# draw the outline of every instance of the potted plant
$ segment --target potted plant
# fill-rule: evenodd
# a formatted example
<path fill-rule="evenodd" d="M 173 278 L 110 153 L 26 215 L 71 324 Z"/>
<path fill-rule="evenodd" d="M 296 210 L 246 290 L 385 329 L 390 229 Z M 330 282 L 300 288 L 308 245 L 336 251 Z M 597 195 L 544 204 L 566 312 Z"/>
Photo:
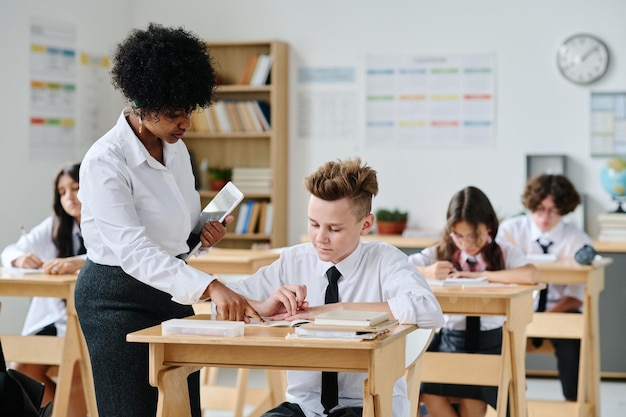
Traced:
<path fill-rule="evenodd" d="M 385 209 L 380 209 L 375 212 L 378 234 L 402 234 L 402 233 L 406 227 L 408 219 L 408 212 L 404 212 L 397 209 L 393 210 Z"/>
<path fill-rule="evenodd" d="M 216 191 L 221 189 L 231 179 L 232 175 L 232 168 L 211 167 L 208 169 L 210 189 Z"/>

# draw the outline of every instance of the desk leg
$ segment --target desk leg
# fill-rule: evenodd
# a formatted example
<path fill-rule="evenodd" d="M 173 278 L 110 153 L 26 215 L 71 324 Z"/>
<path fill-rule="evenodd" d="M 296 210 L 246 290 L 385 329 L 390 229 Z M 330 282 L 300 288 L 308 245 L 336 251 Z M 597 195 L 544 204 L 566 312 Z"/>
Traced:
<path fill-rule="evenodd" d="M 509 391 L 509 400 L 512 417 L 526 417 L 528 414 L 526 396 L 525 360 L 526 344 L 526 325 L 532 318 L 532 308 L 529 308 L 530 314 L 528 322 L 519 319 L 508 320 L 505 322 L 504 329 L 509 336 L 510 361 L 509 366 L 511 377 L 511 385 Z M 506 396 L 506 390 L 501 394 Z"/>
<path fill-rule="evenodd" d="M 590 383 L 587 384 L 587 391 L 583 397 L 591 407 L 590 416 L 597 417 L 601 414 L 599 410 L 600 404 L 600 383 L 601 379 L 600 375 L 601 371 L 600 366 L 600 346 L 599 305 L 598 307 L 599 294 L 594 297 L 587 297 L 584 314 L 587 316 L 585 333 L 583 337 L 587 340 L 581 341 L 581 355 L 585 354 L 585 360 L 581 363 L 586 363 Z M 582 375 L 579 375 L 579 385 L 582 379 Z M 582 372 L 582 365 L 579 370 L 579 374 Z M 581 393 L 579 391 L 579 403 Z M 583 408 L 587 405 L 583 403 Z"/>
<path fill-rule="evenodd" d="M 173 367 L 160 371 L 158 378 L 158 390 L 157 417 L 172 417 L 189 416 L 191 413 L 187 380 L 188 375 L 201 369 L 201 367 L 181 366 L 183 367 Z"/>
<path fill-rule="evenodd" d="M 392 402 L 394 385 L 397 380 L 404 375 L 405 367 L 405 358 L 406 346 L 405 337 L 396 340 L 393 345 L 386 348 L 373 351 L 370 359 L 369 376 L 364 385 L 363 400 L 364 406 L 363 417 L 387 417 L 392 415 Z"/>

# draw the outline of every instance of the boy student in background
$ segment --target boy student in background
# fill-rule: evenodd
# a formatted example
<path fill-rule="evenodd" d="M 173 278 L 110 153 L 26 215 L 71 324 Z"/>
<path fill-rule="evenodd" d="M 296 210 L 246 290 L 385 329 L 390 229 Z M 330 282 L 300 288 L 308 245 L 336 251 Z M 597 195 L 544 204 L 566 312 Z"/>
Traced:
<path fill-rule="evenodd" d="M 508 241 L 517 246 L 527 254 L 540 254 L 547 253 L 556 255 L 558 260 L 573 260 L 575 253 L 585 245 L 592 244 L 591 238 L 574 224 L 563 221 L 563 217 L 574 210 L 581 202 L 580 196 L 571 182 L 563 175 L 542 174 L 528 180 L 522 198 L 523 205 L 530 212 L 525 215 L 520 215 L 503 221 L 498 234 L 498 241 Z M 577 397 L 580 344 L 579 339 L 550 339 L 554 347 L 563 394 L 566 400 L 576 401 Z M 544 312 L 567 312 L 580 313 L 584 298 L 584 285 L 550 285 L 539 293 L 534 310 Z M 531 340 L 538 347 L 543 342 L 540 338 Z"/>
<path fill-rule="evenodd" d="M 80 231 L 81 205 L 77 197 L 79 186 L 79 163 L 64 166 L 57 174 L 53 184 L 53 213 L 28 233 L 24 233 L 17 242 L 6 247 L 1 254 L 2 266 L 7 269 L 14 268 L 41 269 L 45 274 L 74 274 L 83 266 L 86 256 Z M 65 336 L 67 320 L 65 300 L 51 297 L 34 297 L 30 305 L 22 331 L 22 335 Z M 46 364 L 35 364 L 15 363 L 13 368 L 43 383 L 45 387 L 42 405 L 54 400 L 56 384 L 47 374 L 51 366 Z M 79 369 L 75 366 L 68 417 L 85 416 L 87 412 Z"/>
<path fill-rule="evenodd" d="M 316 315 L 329 310 L 340 309 L 385 311 L 401 323 L 416 324 L 424 328 L 439 328 L 443 322 L 442 312 L 438 302 L 421 274 L 408 263 L 406 255 L 391 245 L 380 242 L 362 242 L 360 236 L 368 234 L 374 223 L 374 216 L 371 212 L 372 199 L 378 192 L 377 173 L 357 158 L 326 163 L 305 179 L 305 185 L 310 195 L 308 206 L 308 229 L 310 242 L 285 249 L 278 260 L 242 281 L 230 284 L 230 288 L 251 300 L 252 306 L 263 316 L 278 320 L 311 319 Z M 326 375 L 332 380 L 338 374 L 309 371 L 288 371 L 287 402 L 265 413 L 262 417 L 313 416 L 349 417 L 362 415 L 364 373 L 339 373 L 334 382 L 336 387 L 333 392 L 327 388 Z M 408 416 L 409 404 L 404 377 L 395 382 L 393 397 L 393 417 Z M 334 301 L 327 298 L 332 288 L 337 296 Z"/>
<path fill-rule="evenodd" d="M 486 195 L 478 188 L 469 186 L 455 193 L 448 206 L 446 227 L 439 243 L 409 256 L 409 260 L 427 279 L 439 280 L 451 277 L 486 277 L 490 282 L 533 284 L 539 279 L 536 266 L 528 263 L 523 251 L 509 244 L 498 244 L 495 240 L 498 230 L 498 218 Z M 436 335 L 428 349 L 430 351 L 499 354 L 502 346 L 502 325 L 505 317 L 498 316 L 470 317 L 455 315 L 447 315 L 442 329 Z M 422 383 L 421 397 L 430 417 L 481 417 L 485 415 L 487 404 L 496 407 L 497 387 L 431 383 Z"/>

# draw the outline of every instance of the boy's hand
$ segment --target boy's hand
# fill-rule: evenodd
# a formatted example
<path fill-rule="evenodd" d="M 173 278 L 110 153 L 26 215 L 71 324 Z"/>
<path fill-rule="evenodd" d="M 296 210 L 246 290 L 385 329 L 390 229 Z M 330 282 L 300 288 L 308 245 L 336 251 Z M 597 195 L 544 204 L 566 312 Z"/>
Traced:
<path fill-rule="evenodd" d="M 299 311 L 308 308 L 308 303 L 305 299 L 307 290 L 305 285 L 285 285 L 277 290 L 266 300 L 259 305 L 258 309 L 262 315 L 270 317 L 279 314 L 286 316 L 294 316 Z"/>

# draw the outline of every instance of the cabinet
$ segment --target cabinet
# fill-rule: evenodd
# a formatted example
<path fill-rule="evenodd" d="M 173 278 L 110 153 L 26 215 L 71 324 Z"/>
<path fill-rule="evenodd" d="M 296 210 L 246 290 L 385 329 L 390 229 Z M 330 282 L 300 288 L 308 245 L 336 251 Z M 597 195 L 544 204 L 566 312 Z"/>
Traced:
<path fill-rule="evenodd" d="M 227 227 L 227 234 L 218 246 L 228 248 L 250 248 L 258 244 L 267 244 L 271 247 L 281 247 L 287 244 L 287 168 L 288 72 L 288 45 L 280 41 L 264 41 L 234 42 L 207 42 L 214 61 L 218 77 L 218 86 L 214 106 L 220 102 L 264 102 L 270 110 L 269 130 L 255 131 L 250 130 L 225 132 L 207 128 L 206 123 L 196 123 L 198 116 L 208 116 L 202 113 L 192 114 L 192 126 L 185 136 L 185 142 L 190 151 L 198 178 L 206 177 L 200 170 L 200 166 L 212 168 L 268 168 L 270 173 L 269 187 L 258 191 L 247 191 L 242 188 L 246 197 L 235 213 L 236 220 Z M 267 234 L 263 227 L 244 233 L 235 233 L 240 208 L 250 200 L 257 202 L 271 202 L 272 210 L 268 212 L 272 228 Z M 239 84 L 251 56 L 271 55 L 271 68 L 268 81 L 262 85 Z M 207 184 L 199 182 L 199 190 L 204 207 L 217 191 L 206 190 Z"/>

